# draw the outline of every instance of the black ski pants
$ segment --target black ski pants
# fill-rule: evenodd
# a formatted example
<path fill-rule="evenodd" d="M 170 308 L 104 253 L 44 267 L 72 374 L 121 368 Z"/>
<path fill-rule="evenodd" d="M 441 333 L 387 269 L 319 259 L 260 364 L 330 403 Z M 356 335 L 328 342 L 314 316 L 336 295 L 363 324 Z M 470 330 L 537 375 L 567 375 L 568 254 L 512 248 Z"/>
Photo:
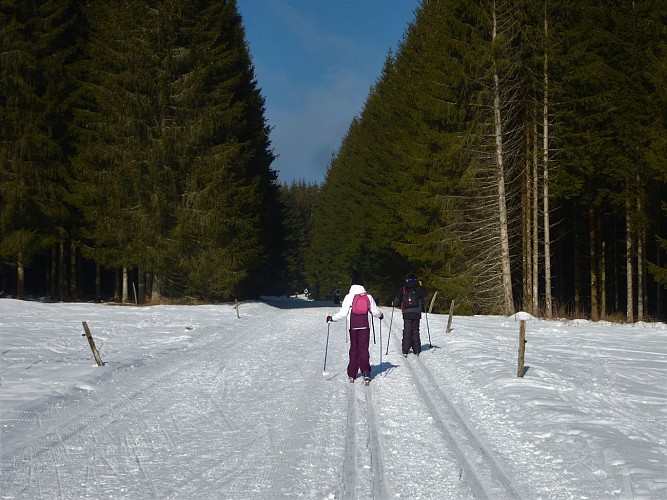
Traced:
<path fill-rule="evenodd" d="M 403 327 L 402 350 L 403 354 L 408 354 L 411 347 L 415 355 L 421 353 L 420 325 L 420 319 L 411 319 L 403 318 L 404 327 Z"/>

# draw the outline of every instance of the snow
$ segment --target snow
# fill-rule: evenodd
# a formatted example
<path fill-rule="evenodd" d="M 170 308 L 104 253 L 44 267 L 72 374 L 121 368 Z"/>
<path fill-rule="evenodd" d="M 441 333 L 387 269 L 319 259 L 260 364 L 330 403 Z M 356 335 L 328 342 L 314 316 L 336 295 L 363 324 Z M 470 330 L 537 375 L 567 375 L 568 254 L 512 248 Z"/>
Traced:
<path fill-rule="evenodd" d="M 422 320 L 423 355 L 405 358 L 400 354 L 401 313 L 384 307 L 385 320 L 375 323 L 376 345 L 371 338 L 372 383 L 365 388 L 361 379 L 349 385 L 345 372 L 348 346 L 344 321 L 327 325 L 324 318 L 337 310 L 332 304 L 292 298 L 267 298 L 239 305 L 239 318 L 232 304 L 144 307 L 0 300 L 0 498 L 104 498 L 327 499 L 350 498 L 403 499 L 666 499 L 667 491 L 667 325 L 660 323 L 619 323 L 533 319 L 526 324 L 526 376 L 517 378 L 519 320 L 513 316 L 454 317 L 451 332 L 446 334 L 447 316 L 432 314 Z M 86 320 L 105 365 L 98 368 L 82 329 Z"/>
<path fill-rule="evenodd" d="M 524 311 L 520 311 L 513 315 L 513 318 L 517 321 L 530 321 L 536 319 L 529 313 Z"/>

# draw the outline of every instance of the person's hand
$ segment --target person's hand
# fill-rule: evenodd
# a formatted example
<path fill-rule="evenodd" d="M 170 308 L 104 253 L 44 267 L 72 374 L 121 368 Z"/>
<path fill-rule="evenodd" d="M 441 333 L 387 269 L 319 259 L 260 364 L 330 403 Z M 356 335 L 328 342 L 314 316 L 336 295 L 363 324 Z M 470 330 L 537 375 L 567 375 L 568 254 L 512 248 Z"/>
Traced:
<path fill-rule="evenodd" d="M 379 320 L 383 320 L 384 316 L 384 315 L 382 312 L 379 317 Z"/>
<path fill-rule="evenodd" d="M 327 322 L 328 323 L 333 321 L 333 319 L 331 315 L 327 316 L 326 320 Z"/>

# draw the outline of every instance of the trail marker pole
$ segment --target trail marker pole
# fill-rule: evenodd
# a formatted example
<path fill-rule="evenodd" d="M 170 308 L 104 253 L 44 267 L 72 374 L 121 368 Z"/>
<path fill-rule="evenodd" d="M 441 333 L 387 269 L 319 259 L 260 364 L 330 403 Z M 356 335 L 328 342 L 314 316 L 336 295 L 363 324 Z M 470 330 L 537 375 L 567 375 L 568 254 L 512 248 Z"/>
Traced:
<path fill-rule="evenodd" d="M 436 298 L 438 294 L 438 291 L 436 291 L 433 296 L 430 303 L 428 311 L 429 314 L 431 314 L 434 304 Z"/>
<path fill-rule="evenodd" d="M 104 366 L 104 363 L 101 358 L 97 349 L 90 330 L 88 326 L 87 322 L 83 321 L 82 324 L 85 332 L 85 336 L 86 336 L 95 359 L 98 366 Z"/>
<path fill-rule="evenodd" d="M 454 300 L 452 300 L 450 306 L 448 321 L 446 331 L 446 333 L 450 333 L 451 331 L 451 327 L 453 315 L 454 305 Z"/>
<path fill-rule="evenodd" d="M 526 326 L 526 320 L 520 320 L 519 340 L 518 361 L 518 366 L 517 377 L 523 378 L 525 371 L 524 367 L 525 349 L 525 345 L 527 341 L 525 340 Z"/>

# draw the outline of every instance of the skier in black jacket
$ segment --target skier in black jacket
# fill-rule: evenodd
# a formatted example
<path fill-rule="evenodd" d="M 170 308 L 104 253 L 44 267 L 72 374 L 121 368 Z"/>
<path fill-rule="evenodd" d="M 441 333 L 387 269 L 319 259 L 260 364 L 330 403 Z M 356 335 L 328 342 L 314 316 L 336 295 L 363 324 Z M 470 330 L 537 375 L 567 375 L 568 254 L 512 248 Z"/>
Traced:
<path fill-rule="evenodd" d="M 421 283 L 413 273 L 409 273 L 405 280 L 405 284 L 401 287 L 392 304 L 395 307 L 401 307 L 404 325 L 402 343 L 402 353 L 406 358 L 411 348 L 418 357 L 421 351 L 420 324 L 421 314 L 425 307 L 425 303 L 428 302 L 428 297 Z"/>

